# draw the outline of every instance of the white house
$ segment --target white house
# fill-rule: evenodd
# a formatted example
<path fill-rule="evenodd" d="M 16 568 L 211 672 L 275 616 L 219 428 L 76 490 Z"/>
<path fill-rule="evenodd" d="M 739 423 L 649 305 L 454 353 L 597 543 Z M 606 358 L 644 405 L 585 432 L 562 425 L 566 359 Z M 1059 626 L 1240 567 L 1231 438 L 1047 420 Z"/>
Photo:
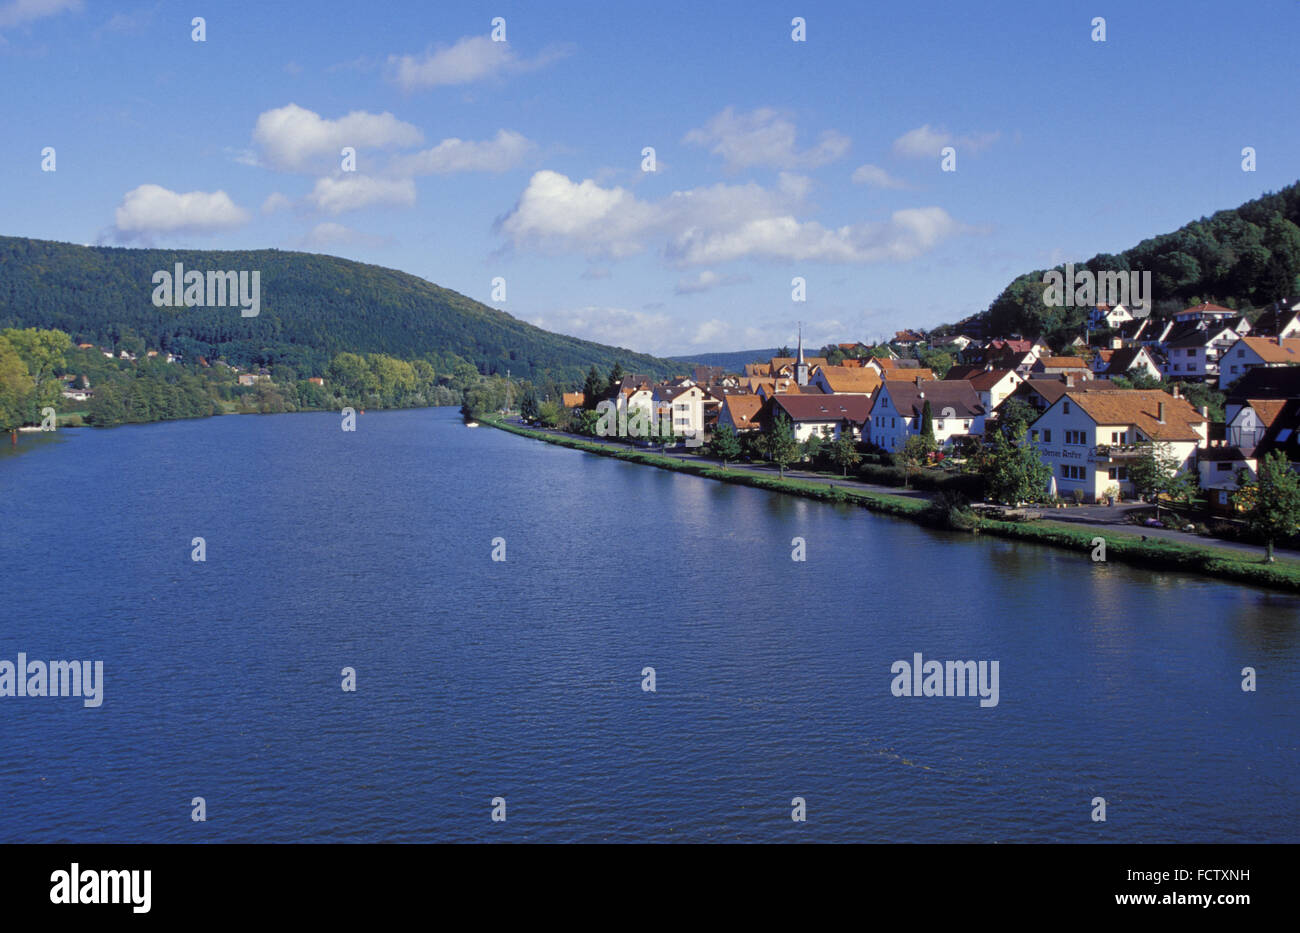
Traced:
<path fill-rule="evenodd" d="M 981 404 L 987 412 L 992 412 L 1026 380 L 1012 369 L 996 369 L 992 367 L 966 366 L 954 366 L 945 377 L 945 381 L 964 380 L 969 381 L 977 393 Z"/>
<path fill-rule="evenodd" d="M 1162 376 L 1161 369 L 1146 347 L 1137 346 L 1127 348 L 1099 350 L 1093 360 L 1092 369 L 1096 375 L 1108 378 L 1120 377 L 1131 378 L 1135 376 L 1145 376 L 1159 380 Z"/>
<path fill-rule="evenodd" d="M 1094 327 L 1116 328 L 1120 325 L 1136 319 L 1121 303 L 1114 306 L 1100 305 L 1093 308 L 1089 315 L 1089 322 Z"/>
<path fill-rule="evenodd" d="M 674 433 L 682 436 L 703 439 L 704 433 L 704 392 L 698 385 L 684 387 L 668 386 L 655 386 L 653 394 L 654 411 L 664 411 L 663 406 L 670 406 Z"/>
<path fill-rule="evenodd" d="M 842 430 L 851 429 L 855 440 L 861 436 L 861 426 L 866 421 L 870 404 L 868 397 L 860 395 L 783 394 L 773 396 L 763 416 L 766 423 L 781 414 L 790 420 L 795 438 L 800 442 L 805 442 L 814 434 L 838 439 Z"/>
<path fill-rule="evenodd" d="M 865 433 L 867 440 L 887 451 L 901 451 L 909 436 L 918 436 L 921 432 L 925 404 L 929 401 L 936 443 L 943 447 L 959 437 L 983 434 L 986 411 L 976 391 L 968 380 L 898 381 L 886 380 L 871 401 Z"/>
<path fill-rule="evenodd" d="M 1153 443 L 1161 445 L 1180 462 L 1180 470 L 1196 470 L 1196 451 L 1207 444 L 1208 418 L 1183 399 L 1158 390 L 1093 390 L 1066 392 L 1031 424 L 1029 438 L 1052 471 L 1060 495 L 1069 496 L 1081 489 L 1086 501 L 1099 502 L 1113 485 L 1124 497 L 1134 494 L 1127 468 Z"/>
<path fill-rule="evenodd" d="M 1259 367 L 1274 367 L 1300 364 L 1300 338 L 1275 337 L 1256 337 L 1244 336 L 1228 348 L 1220 361 L 1218 385 L 1221 390 L 1225 389 L 1251 369 Z"/>
<path fill-rule="evenodd" d="M 1163 344 L 1167 359 L 1164 375 L 1184 379 L 1204 379 L 1217 378 L 1219 374 L 1219 361 L 1222 354 L 1240 339 L 1238 331 L 1227 323 L 1219 320 L 1201 322 L 1173 332 Z"/>

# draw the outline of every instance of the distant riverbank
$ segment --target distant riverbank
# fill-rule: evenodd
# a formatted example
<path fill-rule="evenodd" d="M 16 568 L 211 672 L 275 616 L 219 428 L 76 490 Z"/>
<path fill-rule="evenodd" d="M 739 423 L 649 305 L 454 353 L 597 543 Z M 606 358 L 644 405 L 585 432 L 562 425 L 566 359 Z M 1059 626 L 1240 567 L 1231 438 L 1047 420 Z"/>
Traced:
<path fill-rule="evenodd" d="M 482 419 L 481 423 L 522 436 L 599 455 L 716 480 L 842 504 L 854 504 L 874 511 L 956 531 L 992 535 L 1065 548 L 1079 553 L 1082 560 L 1091 560 L 1099 539 L 1105 540 L 1105 559 L 1163 570 L 1175 570 L 1300 593 L 1300 563 L 1283 559 L 1271 564 L 1244 558 L 1241 553 L 1205 545 L 1149 539 L 1137 534 L 1098 527 L 1088 528 L 1042 519 L 1025 522 L 1006 521 L 974 516 L 960 528 L 953 527 L 927 497 L 894 495 L 859 488 L 851 481 L 837 483 L 767 475 L 618 446 L 595 443 L 575 437 L 539 431 L 493 419 Z"/>

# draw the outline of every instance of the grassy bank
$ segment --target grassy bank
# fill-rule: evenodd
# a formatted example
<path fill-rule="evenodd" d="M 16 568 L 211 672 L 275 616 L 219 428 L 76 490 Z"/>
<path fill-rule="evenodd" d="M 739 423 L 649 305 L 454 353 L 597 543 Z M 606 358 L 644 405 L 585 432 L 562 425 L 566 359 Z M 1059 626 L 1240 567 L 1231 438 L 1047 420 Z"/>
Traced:
<path fill-rule="evenodd" d="M 1152 568 L 1174 570 L 1300 593 L 1300 562 L 1280 559 L 1272 565 L 1228 549 L 1150 538 L 1144 542 L 1139 534 L 1098 528 L 1085 528 L 1047 520 L 1016 522 L 978 518 L 970 521 L 969 533 L 990 535 L 1067 548 L 1089 560 L 1097 537 L 1106 540 L 1106 559 Z M 764 475 L 632 449 L 595 443 L 564 435 L 554 435 L 486 418 L 484 423 L 512 433 L 599 455 L 730 483 L 826 501 L 853 504 L 878 512 L 932 524 L 943 524 L 927 501 L 854 488 L 845 482 L 832 483 Z"/>

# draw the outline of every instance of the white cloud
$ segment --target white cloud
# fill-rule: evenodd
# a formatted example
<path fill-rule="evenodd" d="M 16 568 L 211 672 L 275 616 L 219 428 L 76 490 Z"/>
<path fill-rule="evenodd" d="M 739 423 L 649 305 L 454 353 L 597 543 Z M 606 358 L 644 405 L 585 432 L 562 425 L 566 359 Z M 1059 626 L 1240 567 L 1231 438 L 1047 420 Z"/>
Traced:
<path fill-rule="evenodd" d="M 974 153 L 987 149 L 1000 136 L 999 132 L 979 133 L 962 136 L 955 135 L 942 128 L 935 128 L 926 124 L 902 135 L 893 143 L 893 150 L 896 155 L 914 158 L 938 158 L 942 148 L 950 145 Z"/>
<path fill-rule="evenodd" d="M 655 222 L 656 210 L 621 187 L 609 189 L 601 187 L 591 180 L 576 183 L 560 173 L 544 169 L 534 174 L 513 210 L 499 222 L 499 228 L 517 245 L 531 245 L 544 250 L 557 246 L 598 255 L 625 257 L 643 250 L 642 236 Z"/>
<path fill-rule="evenodd" d="M 21 25 L 69 10 L 80 10 L 82 6 L 81 0 L 12 0 L 0 7 L 0 29 Z"/>
<path fill-rule="evenodd" d="M 706 292 L 718 287 L 744 283 L 750 281 L 749 276 L 732 274 L 723 275 L 711 270 L 703 270 L 697 275 L 679 280 L 674 290 L 677 295 L 693 294 Z"/>
<path fill-rule="evenodd" d="M 115 213 L 115 227 L 119 240 L 146 239 L 155 234 L 174 233 L 201 234 L 212 233 L 241 226 L 249 220 L 249 213 L 235 204 L 224 191 L 209 192 L 195 191 L 181 194 L 154 184 L 144 184 L 126 193 Z"/>
<path fill-rule="evenodd" d="M 619 347 L 634 348 L 639 352 L 664 352 L 665 347 L 677 340 L 678 324 L 667 314 L 617 308 L 588 306 L 583 308 L 558 310 L 529 319 L 530 323 L 550 331 Z"/>
<path fill-rule="evenodd" d="M 871 187 L 886 189 L 902 189 L 907 187 L 905 182 L 892 176 L 885 170 L 877 166 L 869 164 L 860 165 L 852 174 L 851 179 L 854 184 L 865 184 Z"/>
<path fill-rule="evenodd" d="M 292 203 L 289 198 L 279 192 L 275 192 L 268 196 L 263 203 L 261 207 L 261 212 L 265 215 L 272 214 L 282 209 L 289 208 Z"/>
<path fill-rule="evenodd" d="M 402 175 L 448 174 L 477 171 L 501 173 L 515 167 L 536 146 L 520 133 L 501 129 L 492 139 L 479 142 L 450 138 L 429 149 L 394 159 L 389 168 L 391 172 Z"/>
<path fill-rule="evenodd" d="M 939 207 L 912 208 L 895 211 L 889 220 L 828 228 L 815 221 L 800 221 L 794 216 L 807 192 L 806 178 L 786 174 L 775 190 L 755 184 L 713 186 L 674 192 L 659 202 L 641 201 L 623 188 L 604 188 L 589 179 L 579 183 L 551 170 L 536 172 L 513 210 L 498 222 L 497 228 L 517 247 L 549 252 L 578 252 L 589 256 L 628 257 L 658 244 L 667 259 L 681 265 L 709 265 L 746 258 L 786 261 L 817 261 L 859 264 L 913 259 L 964 228 Z"/>
<path fill-rule="evenodd" d="M 320 211 L 333 214 L 379 205 L 413 206 L 416 199 L 415 185 L 411 179 L 384 179 L 352 174 L 319 178 L 305 200 L 308 204 Z"/>
<path fill-rule="evenodd" d="M 729 107 L 713 117 L 704 127 L 689 131 L 683 142 L 704 146 L 724 159 L 729 169 L 737 170 L 755 166 L 764 166 L 784 169 L 813 168 L 830 163 L 842 157 L 849 150 L 850 138 L 832 130 L 822 133 L 817 146 L 801 151 L 796 151 L 796 128 L 792 122 L 772 109 L 764 108 L 748 113 L 738 113 Z"/>
<path fill-rule="evenodd" d="M 294 171 L 302 171 L 321 167 L 324 163 L 340 161 L 342 148 L 348 146 L 358 149 L 384 149 L 417 145 L 423 140 L 423 135 L 414 125 L 400 121 L 390 113 L 375 114 L 362 111 L 354 111 L 339 119 L 329 120 L 312 111 L 291 103 L 284 107 L 267 111 L 259 115 L 253 133 L 253 140 L 262 150 L 269 166 Z"/>
<path fill-rule="evenodd" d="M 407 91 L 440 86 L 467 84 L 497 76 L 540 68 L 568 53 L 563 49 L 549 49 L 532 60 L 518 57 L 506 42 L 495 42 L 484 36 L 463 37 L 453 45 L 426 50 L 422 55 L 390 55 L 388 59 L 388 79 Z"/>

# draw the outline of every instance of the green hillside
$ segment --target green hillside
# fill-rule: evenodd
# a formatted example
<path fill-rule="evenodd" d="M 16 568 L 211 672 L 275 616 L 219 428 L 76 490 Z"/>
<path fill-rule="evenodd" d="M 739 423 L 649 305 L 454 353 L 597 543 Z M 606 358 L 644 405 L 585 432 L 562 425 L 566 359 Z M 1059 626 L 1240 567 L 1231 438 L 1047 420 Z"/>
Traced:
<path fill-rule="evenodd" d="M 329 256 L 277 250 L 207 251 L 94 247 L 16 237 L 0 237 L 0 329 L 33 327 L 66 331 L 74 340 L 112 347 L 125 338 L 194 358 L 222 358 L 241 367 L 288 365 L 301 374 L 323 374 L 336 352 L 381 353 L 407 360 L 426 359 L 441 369 L 450 368 L 453 356 L 473 363 L 481 372 L 578 385 L 592 363 L 605 372 L 618 362 L 627 370 L 660 376 L 687 371 L 683 364 L 544 331 L 491 307 L 407 273 Z M 156 308 L 152 302 L 154 272 L 173 269 L 179 261 L 186 271 L 260 270 L 261 309 L 258 317 L 241 317 L 239 308 Z"/>
<path fill-rule="evenodd" d="M 1097 274 L 1104 271 L 1151 271 L 1155 312 L 1158 317 L 1205 300 L 1248 312 L 1286 296 L 1300 295 L 1300 181 L 1285 188 L 1188 224 L 1174 232 L 1149 238 L 1118 254 L 1099 254 L 1085 262 L 1075 261 L 1076 269 L 1086 268 Z M 1044 335 L 1053 345 L 1072 338 L 1081 331 L 1088 309 L 1077 307 L 1047 307 L 1043 301 L 1045 269 L 1019 275 L 983 313 L 949 328 L 955 332 L 982 327 L 989 335 Z"/>

